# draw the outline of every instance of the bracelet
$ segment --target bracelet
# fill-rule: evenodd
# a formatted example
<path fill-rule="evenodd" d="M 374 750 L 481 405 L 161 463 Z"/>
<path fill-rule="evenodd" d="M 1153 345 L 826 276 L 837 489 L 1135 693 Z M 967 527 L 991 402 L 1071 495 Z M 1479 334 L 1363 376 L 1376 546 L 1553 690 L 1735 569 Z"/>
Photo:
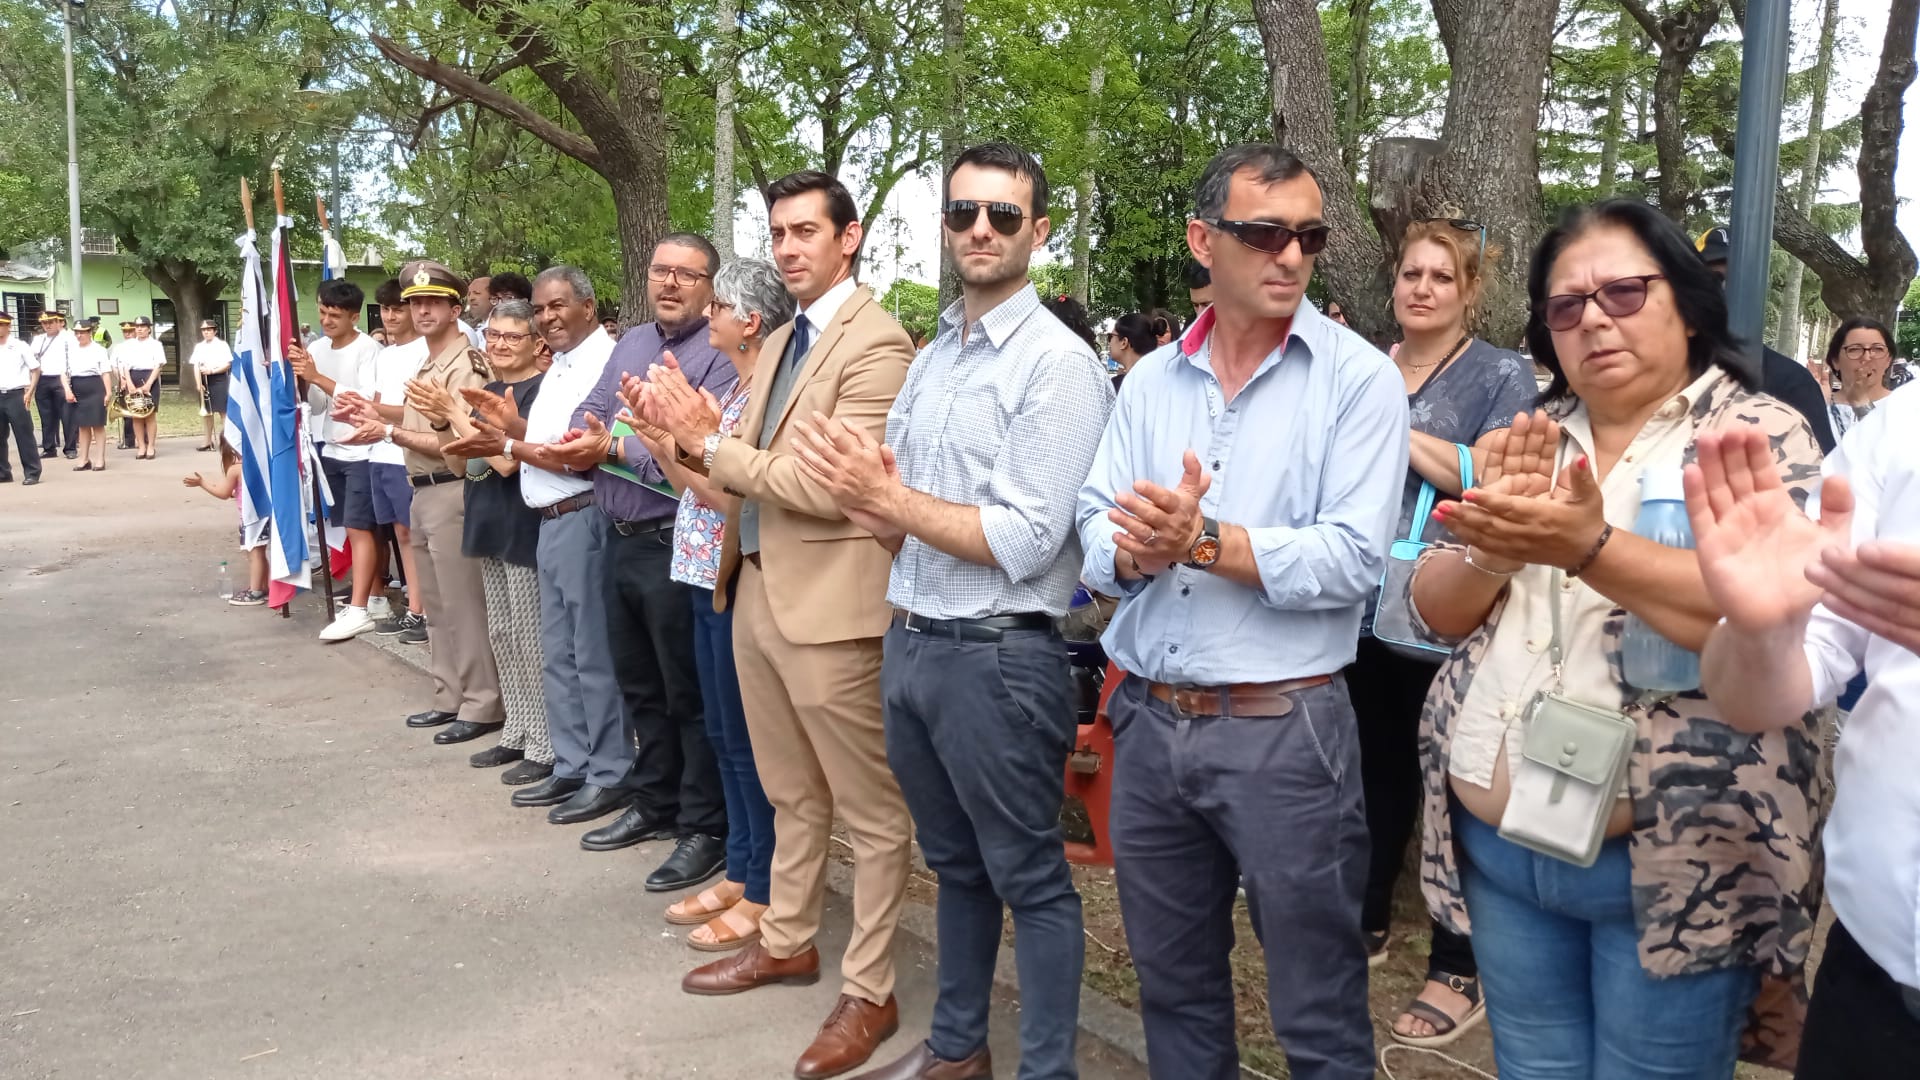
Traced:
<path fill-rule="evenodd" d="M 1464 559 L 1466 565 L 1486 575 L 1502 579 L 1509 579 L 1518 571 L 1497 571 L 1481 565 L 1475 562 L 1472 557 L 1472 550 L 1470 546 L 1465 552 Z"/>
<path fill-rule="evenodd" d="M 510 438 L 504 441 L 502 456 L 513 460 L 513 449 L 515 441 Z"/>
<path fill-rule="evenodd" d="M 1565 572 L 1568 579 L 1575 579 L 1592 565 L 1613 534 L 1613 528 L 1610 524 L 1606 524 L 1593 545 L 1579 561 Z"/>
<path fill-rule="evenodd" d="M 430 425 L 431 430 L 435 432 L 445 432 L 451 429 L 451 421 L 447 423 L 438 425 Z"/>

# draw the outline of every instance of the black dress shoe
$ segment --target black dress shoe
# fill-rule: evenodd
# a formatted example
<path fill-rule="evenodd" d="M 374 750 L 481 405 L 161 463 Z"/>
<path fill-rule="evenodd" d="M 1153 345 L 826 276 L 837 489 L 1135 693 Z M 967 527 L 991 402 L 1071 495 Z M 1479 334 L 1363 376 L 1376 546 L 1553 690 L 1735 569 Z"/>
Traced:
<path fill-rule="evenodd" d="M 691 834 L 681 838 L 670 856 L 644 881 L 645 889 L 650 892 L 676 891 L 700 885 L 726 867 L 725 838 L 702 834 Z"/>
<path fill-rule="evenodd" d="M 406 726 L 413 728 L 424 728 L 437 726 L 453 722 L 459 718 L 457 713 L 438 710 L 429 710 L 424 712 L 414 714 L 406 717 Z"/>
<path fill-rule="evenodd" d="M 501 777 L 501 783 L 511 786 L 524 785 L 547 779 L 553 772 L 552 764 L 524 760 L 504 772 Z"/>
<path fill-rule="evenodd" d="M 676 831 L 672 823 L 650 816 L 636 806 L 631 806 L 612 823 L 586 833 L 581 840 L 581 848 L 591 851 L 613 851 L 651 840 L 669 838 Z"/>
<path fill-rule="evenodd" d="M 77 450 L 69 450 L 64 452 L 64 457 L 69 460 L 78 458 L 78 454 Z M 42 456 L 52 456 L 50 454 Z"/>
<path fill-rule="evenodd" d="M 511 798 L 512 805 L 522 807 L 552 806 L 565 803 L 585 785 L 580 778 L 566 778 L 551 774 L 545 781 L 514 793 Z"/>
<path fill-rule="evenodd" d="M 497 745 L 491 748 L 473 754 L 469 760 L 471 765 L 476 768 L 490 768 L 504 766 L 523 759 L 524 755 L 522 750 Z"/>
<path fill-rule="evenodd" d="M 627 804 L 631 798 L 631 794 L 620 790 L 604 788 L 590 784 L 584 784 L 570 799 L 552 809 L 548 816 L 549 822 L 558 825 L 575 824 L 599 818 L 614 812 Z"/>
<path fill-rule="evenodd" d="M 434 743 L 440 745 L 450 745 L 472 740 L 497 731 L 504 727 L 504 722 L 487 724 L 462 721 L 456 721 L 433 736 Z"/>
<path fill-rule="evenodd" d="M 33 486 L 38 484 L 41 482 L 41 478 L 36 476 L 37 477 L 28 477 L 23 482 L 23 486 Z"/>

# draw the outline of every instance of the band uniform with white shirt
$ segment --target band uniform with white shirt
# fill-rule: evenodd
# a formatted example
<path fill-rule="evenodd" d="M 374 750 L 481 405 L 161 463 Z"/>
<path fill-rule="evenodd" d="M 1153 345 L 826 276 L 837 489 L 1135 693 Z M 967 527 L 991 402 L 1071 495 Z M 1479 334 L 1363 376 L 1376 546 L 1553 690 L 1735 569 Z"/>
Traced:
<path fill-rule="evenodd" d="M 33 396 L 42 374 L 35 356 L 30 348 L 12 335 L 13 320 L 10 314 L 0 309 L 0 483 L 12 483 L 13 472 L 6 444 L 10 436 L 19 451 L 24 478 L 23 487 L 40 483 L 42 463 L 36 445 L 27 403 Z"/>
<path fill-rule="evenodd" d="M 72 418 L 73 404 L 66 396 L 64 379 L 74 350 L 77 346 L 75 336 L 67 330 L 64 315 L 56 310 L 44 312 L 40 315 L 39 332 L 31 346 L 41 374 L 34 397 L 40 426 L 39 451 L 43 460 L 60 453 L 70 460 L 78 456 L 78 427 Z"/>

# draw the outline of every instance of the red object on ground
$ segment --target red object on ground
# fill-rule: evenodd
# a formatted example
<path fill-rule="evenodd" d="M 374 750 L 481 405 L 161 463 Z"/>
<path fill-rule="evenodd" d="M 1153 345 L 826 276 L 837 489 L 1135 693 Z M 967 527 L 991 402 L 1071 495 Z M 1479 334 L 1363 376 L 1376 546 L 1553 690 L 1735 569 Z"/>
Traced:
<path fill-rule="evenodd" d="M 1094 722 L 1078 727 L 1065 775 L 1065 794 L 1082 801 L 1093 840 L 1089 843 L 1069 841 L 1065 844 L 1067 859 L 1074 864 L 1111 866 L 1113 861 L 1109 822 L 1114 753 L 1113 733 L 1108 716 L 1110 698 L 1126 675 L 1109 661 Z"/>

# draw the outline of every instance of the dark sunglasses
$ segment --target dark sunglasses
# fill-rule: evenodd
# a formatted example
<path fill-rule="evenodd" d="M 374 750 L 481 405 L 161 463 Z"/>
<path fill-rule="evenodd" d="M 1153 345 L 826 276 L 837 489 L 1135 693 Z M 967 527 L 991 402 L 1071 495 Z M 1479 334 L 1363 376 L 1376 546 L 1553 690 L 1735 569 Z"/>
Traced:
<path fill-rule="evenodd" d="M 1479 237 L 1480 254 L 1484 255 L 1487 231 L 1486 226 L 1482 223 L 1471 219 L 1461 218 L 1448 218 L 1432 217 L 1416 219 L 1417 223 L 1426 223 L 1443 222 L 1458 230 L 1477 233 Z"/>
<path fill-rule="evenodd" d="M 1330 227 L 1324 224 L 1298 230 L 1272 222 L 1219 219 L 1201 219 L 1203 223 L 1234 236 L 1240 243 L 1254 250 L 1272 254 L 1283 253 L 1290 244 L 1297 240 L 1303 255 L 1315 255 L 1324 250 L 1330 234 Z"/>
<path fill-rule="evenodd" d="M 1603 285 L 1595 291 L 1582 294 L 1560 294 L 1547 297 L 1538 309 L 1540 317 L 1549 330 L 1560 332 L 1570 331 L 1580 324 L 1588 301 L 1595 302 L 1606 315 L 1617 318 L 1633 315 L 1644 308 L 1651 282 L 1664 279 L 1664 274 L 1649 274 L 1617 279 Z"/>
<path fill-rule="evenodd" d="M 946 228 L 955 232 L 964 232 L 974 227 L 982 210 L 986 212 L 990 226 L 999 234 L 1011 236 L 1020 230 L 1025 215 L 1020 207 L 1010 203 L 958 199 L 949 201 L 943 209 L 943 217 Z"/>

